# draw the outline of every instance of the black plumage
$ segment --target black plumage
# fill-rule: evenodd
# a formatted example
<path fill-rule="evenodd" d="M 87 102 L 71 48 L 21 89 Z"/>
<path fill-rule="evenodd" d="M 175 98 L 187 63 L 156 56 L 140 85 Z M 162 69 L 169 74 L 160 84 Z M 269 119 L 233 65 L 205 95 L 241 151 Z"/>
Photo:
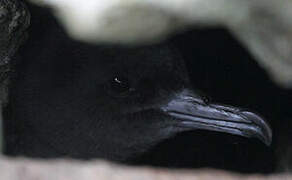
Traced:
<path fill-rule="evenodd" d="M 248 137 L 257 137 L 267 144 L 271 142 L 271 131 L 266 123 L 259 117 L 252 113 L 235 108 L 225 106 L 208 104 L 192 90 L 183 62 L 178 53 L 167 44 L 135 48 L 99 47 L 76 43 L 72 41 L 67 49 L 66 44 L 61 44 L 60 49 L 49 54 L 41 53 L 39 57 L 25 62 L 25 67 L 20 70 L 18 76 L 11 87 L 10 96 L 10 101 L 12 113 L 12 120 L 16 122 L 20 132 L 19 137 L 21 142 L 29 147 L 19 147 L 21 153 L 33 156 L 45 156 L 50 157 L 66 156 L 78 158 L 104 158 L 112 160 L 124 161 L 143 153 L 156 144 L 167 138 L 171 137 L 180 132 L 199 129 L 211 130 L 230 133 Z M 39 148 L 48 149 L 50 152 L 41 152 Z M 62 56 L 71 58 L 59 60 Z"/>

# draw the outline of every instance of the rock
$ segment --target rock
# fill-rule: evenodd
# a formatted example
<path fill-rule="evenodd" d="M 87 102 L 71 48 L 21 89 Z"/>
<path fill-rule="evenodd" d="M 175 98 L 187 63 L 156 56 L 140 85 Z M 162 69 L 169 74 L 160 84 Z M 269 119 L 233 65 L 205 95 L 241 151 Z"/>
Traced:
<path fill-rule="evenodd" d="M 214 180 L 212 179 L 221 180 L 284 180 L 291 179 L 292 177 L 287 174 L 267 176 L 259 175 L 242 175 L 216 170 L 209 169 L 195 170 L 184 170 L 156 169 L 148 167 L 130 167 L 118 165 L 107 162 L 98 161 L 84 162 L 65 160 L 56 160 L 46 161 L 22 159 L 12 159 L 2 158 L 0 161 L 0 170 L 1 178 L 12 180 L 29 180 L 33 179 L 52 180 L 50 179 L 59 180 L 65 179 L 76 180 L 118 180 L 194 180 Z"/>
<path fill-rule="evenodd" d="M 151 43 L 161 40 L 178 30 L 182 30 L 191 26 L 204 27 L 220 25 L 229 28 L 233 33 L 250 51 L 262 66 L 269 72 L 271 76 L 276 82 L 284 87 L 292 87 L 292 20 L 292 1 L 288 0 L 280 0 L 278 1 L 270 0 L 165 0 L 88 0 L 85 2 L 81 0 L 29 0 L 36 3 L 53 7 L 55 14 L 63 24 L 66 29 L 71 36 L 76 39 L 93 43 L 98 43 L 102 42 L 134 44 Z"/>
<path fill-rule="evenodd" d="M 30 16 L 28 11 L 25 7 L 23 3 L 22 3 L 17 0 L 11 0 L 7 1 L 0 1 L 0 31 L 1 29 L 0 38 L 0 68 L 1 74 L 0 79 L 3 80 L 3 74 L 6 74 L 7 69 L 11 58 L 15 53 L 18 49 L 21 44 L 25 39 L 25 33 L 29 23 Z"/>
<path fill-rule="evenodd" d="M 29 24 L 30 17 L 29 13 L 24 4 L 17 0 L 7 0 L 3 1 L 0 1 L 0 32 L 1 30 L 0 37 L 0 149 L 2 149 L 2 106 L 6 103 L 7 99 L 8 91 L 8 79 L 11 68 L 10 65 L 11 59 L 25 39 L 26 37 L 26 29 L 28 28 Z"/>

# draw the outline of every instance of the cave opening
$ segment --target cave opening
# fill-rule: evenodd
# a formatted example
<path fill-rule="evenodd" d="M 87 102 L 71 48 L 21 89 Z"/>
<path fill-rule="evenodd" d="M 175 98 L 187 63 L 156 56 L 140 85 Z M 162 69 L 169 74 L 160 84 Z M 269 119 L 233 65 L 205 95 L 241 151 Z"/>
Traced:
<path fill-rule="evenodd" d="M 257 113 L 264 117 L 269 123 L 273 131 L 273 141 L 270 147 L 255 139 L 242 137 L 215 132 L 203 131 L 190 131 L 181 133 L 160 143 L 154 147 L 148 152 L 138 157 L 136 157 L 133 164 L 158 166 L 174 168 L 192 168 L 209 167 L 235 171 L 245 173 L 273 173 L 281 170 L 287 166 L 292 165 L 285 162 L 285 155 L 287 148 L 291 145 L 290 138 L 292 137 L 290 120 L 292 116 L 290 108 L 292 105 L 292 94 L 291 90 L 283 89 L 274 84 L 265 71 L 256 62 L 250 53 L 226 29 L 218 27 L 210 29 L 192 29 L 177 35 L 167 40 L 175 45 L 182 55 L 185 61 L 191 81 L 193 87 L 202 92 L 203 96 L 208 99 L 207 101 L 241 107 Z M 71 57 L 63 57 L 61 51 L 70 51 L 70 49 L 56 49 L 61 47 L 53 43 L 66 43 L 66 48 L 70 46 L 71 41 L 48 9 L 44 9 L 33 5 L 29 5 L 32 18 L 29 37 L 25 45 L 21 49 L 16 59 L 16 75 L 18 69 L 26 68 L 32 61 L 26 60 L 38 57 L 44 57 L 46 53 L 49 54 L 55 53 L 60 62 L 64 58 L 70 59 Z M 15 135 L 21 133 L 21 127 L 17 127 L 19 122 L 9 121 L 5 121 L 6 148 L 5 153 L 11 156 L 17 156 L 17 149 L 15 143 L 21 143 Z M 5 115 L 7 119 L 12 116 L 8 107 Z M 86 49 L 86 46 L 79 45 L 82 49 Z M 44 152 L 49 149 L 40 150 Z"/>

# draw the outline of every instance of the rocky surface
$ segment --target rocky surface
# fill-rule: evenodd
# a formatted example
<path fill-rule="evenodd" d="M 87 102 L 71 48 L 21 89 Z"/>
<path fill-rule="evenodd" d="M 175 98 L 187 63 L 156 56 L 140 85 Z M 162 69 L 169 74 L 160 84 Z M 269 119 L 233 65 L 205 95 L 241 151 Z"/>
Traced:
<path fill-rule="evenodd" d="M 234 35 L 246 46 L 262 66 L 269 72 L 271 76 L 276 82 L 284 87 L 292 87 L 292 25 L 291 21 L 292 15 L 292 1 L 288 0 L 244 0 L 159 0 L 89 0 L 85 3 L 81 0 L 29 0 L 36 3 L 53 7 L 55 14 L 64 25 L 68 32 L 73 38 L 94 43 L 99 42 L 130 43 L 151 43 L 165 38 L 177 30 L 185 29 L 191 25 L 197 27 L 216 26 L 218 25 L 228 27 Z"/>
<path fill-rule="evenodd" d="M 100 161 L 83 163 L 81 162 L 60 160 L 50 161 L 36 161 L 24 159 L 13 160 L 4 158 L 0 159 L 0 169 L 1 179 L 18 180 L 35 180 L 39 179 L 46 180 L 52 180 L 50 179 L 59 180 L 67 179 L 74 180 L 96 180 L 94 179 L 103 180 L 174 180 L 214 180 L 212 179 L 221 180 L 287 180 L 292 178 L 292 177 L 287 174 L 266 176 L 258 175 L 242 175 L 215 170 L 208 169 L 196 170 L 174 170 L 145 168 L 139 168 L 127 167 Z"/>
<path fill-rule="evenodd" d="M 2 105 L 7 102 L 8 88 L 8 80 L 9 74 L 11 70 L 11 65 L 10 67 L 12 57 L 13 57 L 20 46 L 26 38 L 26 31 L 30 23 L 30 16 L 29 12 L 23 3 L 17 0 L 1 0 L 0 3 L 0 62 L 0 119 L 0 149 L 2 149 Z"/>

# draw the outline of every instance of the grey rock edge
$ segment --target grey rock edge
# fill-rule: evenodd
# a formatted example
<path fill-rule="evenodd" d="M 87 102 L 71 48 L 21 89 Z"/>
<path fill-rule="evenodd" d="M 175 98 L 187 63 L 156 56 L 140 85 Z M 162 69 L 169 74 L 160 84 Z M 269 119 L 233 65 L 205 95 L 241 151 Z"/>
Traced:
<path fill-rule="evenodd" d="M 19 159 L 17 160 L 4 158 L 0 158 L 0 169 L 1 179 L 18 180 L 18 179 L 25 180 L 37 179 L 48 180 L 52 179 L 57 180 L 67 179 L 74 180 L 116 180 L 135 180 L 139 179 L 148 180 L 220 180 L 287 180 L 292 178 L 292 176 L 285 174 L 268 176 L 254 175 L 245 176 L 211 169 L 193 170 L 178 170 L 156 169 L 145 167 L 138 168 L 122 166 L 100 161 L 94 161 L 83 163 L 75 161 L 65 160 L 57 160 L 45 161 L 35 160 Z"/>
<path fill-rule="evenodd" d="M 11 69 L 11 59 L 15 54 L 21 44 L 25 41 L 26 37 L 26 30 L 30 23 L 30 16 L 28 11 L 23 3 L 18 0 L 2 0 L 0 3 L 0 30 L 1 28 L 0 37 L 0 114 L 0 149 L 2 150 L 2 108 L 7 102 L 8 92 L 8 88 L 9 76 Z"/>
<path fill-rule="evenodd" d="M 56 16 L 62 23 L 72 38 L 93 43 L 107 42 L 112 43 L 122 43 L 131 44 L 150 43 L 161 40 L 177 31 L 185 29 L 191 25 L 199 27 L 224 26 L 228 28 L 250 51 L 258 61 L 258 63 L 268 71 L 274 81 L 283 87 L 292 88 L 292 0 L 218 0 L 114 0 L 89 0 L 85 3 L 81 0 L 30 0 L 32 2 L 53 7 Z"/>

